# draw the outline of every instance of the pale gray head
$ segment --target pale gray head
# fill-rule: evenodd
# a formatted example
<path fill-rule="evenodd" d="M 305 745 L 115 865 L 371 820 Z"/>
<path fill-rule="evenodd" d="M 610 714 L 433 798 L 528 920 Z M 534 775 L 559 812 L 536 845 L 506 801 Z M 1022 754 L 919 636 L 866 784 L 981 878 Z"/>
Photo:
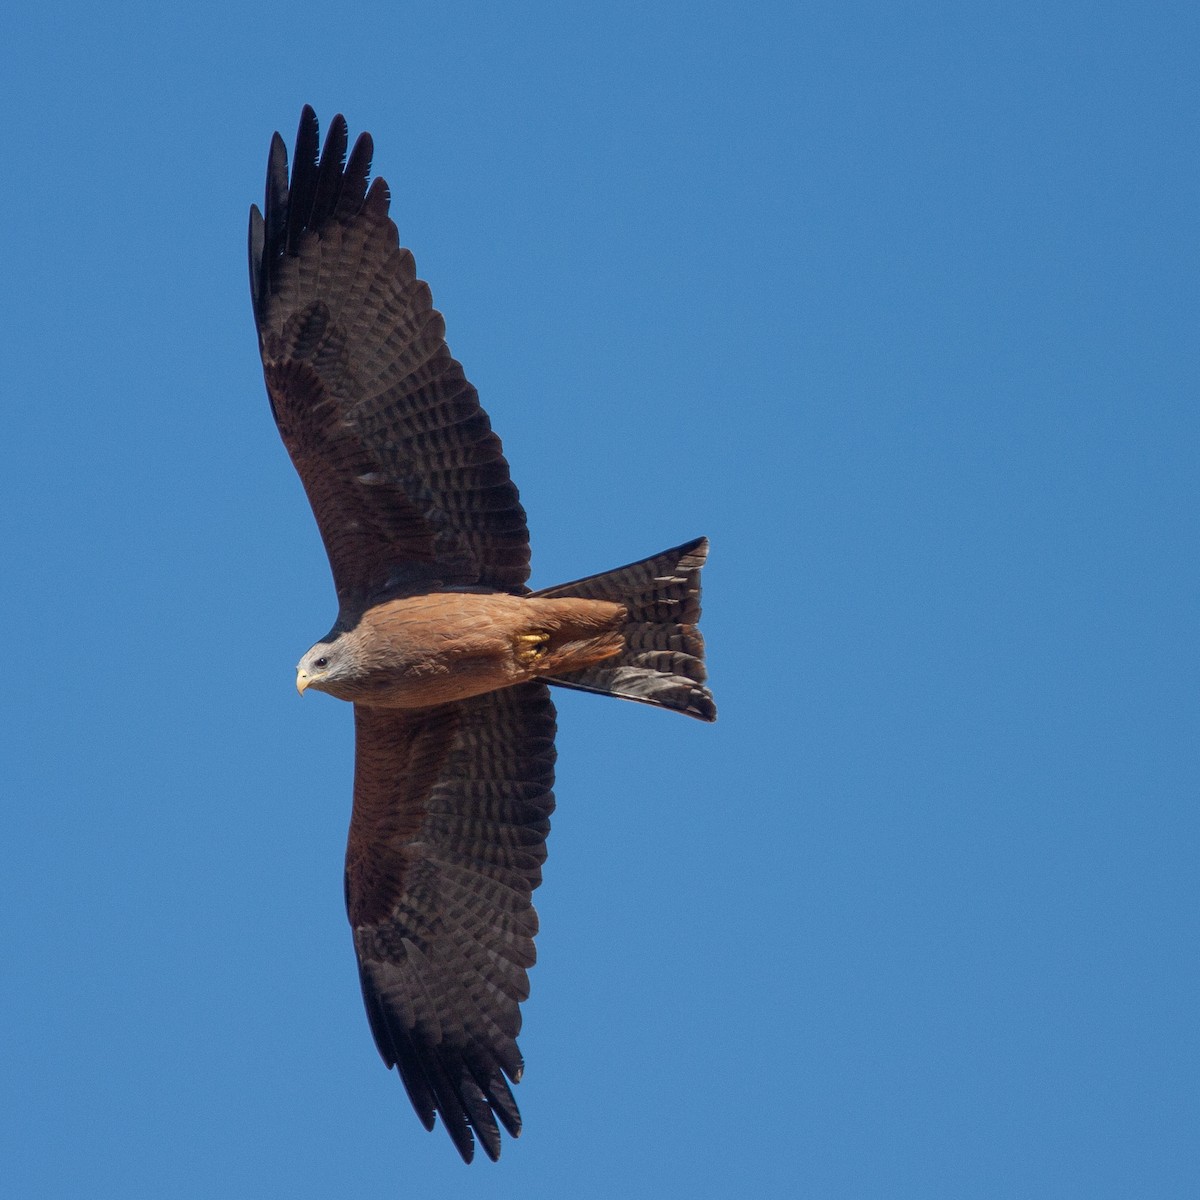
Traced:
<path fill-rule="evenodd" d="M 301 695 L 309 687 L 346 699 L 351 698 L 347 693 L 353 690 L 355 682 L 359 680 L 361 671 L 353 640 L 345 636 L 338 636 L 334 640 L 318 642 L 303 656 L 297 667 L 296 686 Z"/>

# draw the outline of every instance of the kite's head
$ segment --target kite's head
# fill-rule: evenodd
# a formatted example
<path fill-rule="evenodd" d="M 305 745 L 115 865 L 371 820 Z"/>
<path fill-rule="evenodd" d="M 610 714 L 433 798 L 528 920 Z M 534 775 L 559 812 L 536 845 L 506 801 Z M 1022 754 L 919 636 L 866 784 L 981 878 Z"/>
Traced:
<path fill-rule="evenodd" d="M 303 657 L 297 666 L 296 685 L 301 696 L 309 687 L 340 697 L 344 686 L 353 683 L 359 674 L 357 660 L 347 638 L 339 638 L 333 641 L 317 642 Z"/>

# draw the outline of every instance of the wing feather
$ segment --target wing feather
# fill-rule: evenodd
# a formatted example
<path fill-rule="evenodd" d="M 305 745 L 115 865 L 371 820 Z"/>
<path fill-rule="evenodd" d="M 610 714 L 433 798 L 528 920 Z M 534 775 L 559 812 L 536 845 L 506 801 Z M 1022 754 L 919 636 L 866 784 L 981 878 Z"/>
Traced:
<path fill-rule="evenodd" d="M 302 114 L 289 178 L 287 149 L 277 133 L 271 142 L 263 214 L 252 209 L 249 239 L 251 288 L 269 398 L 280 432 L 309 496 L 327 551 L 345 619 L 401 587 L 476 584 L 523 592 L 530 565 L 526 520 L 500 444 L 470 382 L 446 345 L 444 321 L 389 216 L 389 190 L 382 178 L 369 182 L 373 145 L 368 134 L 359 136 L 347 158 L 348 131 L 343 117 L 335 117 L 320 151 L 315 113 L 307 106 Z"/>
<path fill-rule="evenodd" d="M 429 1129 L 437 1112 L 463 1158 L 471 1160 L 476 1139 L 492 1159 L 500 1153 L 500 1125 L 516 1137 L 521 1121 L 507 1081 L 518 1081 L 524 1068 L 516 1040 L 521 1024 L 519 1004 L 529 993 L 527 969 L 534 964 L 537 918 L 530 897 L 540 882 L 553 799 L 554 709 L 545 685 L 529 683 L 437 709 L 385 710 L 356 706 L 356 766 L 354 810 L 347 853 L 346 895 L 368 1016 L 381 1057 L 398 1069 L 415 1110 Z"/>

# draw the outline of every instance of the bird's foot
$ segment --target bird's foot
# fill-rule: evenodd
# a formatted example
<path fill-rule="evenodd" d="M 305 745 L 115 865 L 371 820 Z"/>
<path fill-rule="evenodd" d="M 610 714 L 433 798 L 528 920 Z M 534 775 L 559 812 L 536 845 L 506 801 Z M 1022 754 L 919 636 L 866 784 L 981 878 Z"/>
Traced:
<path fill-rule="evenodd" d="M 516 635 L 516 658 L 519 664 L 527 668 L 536 665 L 548 653 L 549 634 L 536 632 Z"/>

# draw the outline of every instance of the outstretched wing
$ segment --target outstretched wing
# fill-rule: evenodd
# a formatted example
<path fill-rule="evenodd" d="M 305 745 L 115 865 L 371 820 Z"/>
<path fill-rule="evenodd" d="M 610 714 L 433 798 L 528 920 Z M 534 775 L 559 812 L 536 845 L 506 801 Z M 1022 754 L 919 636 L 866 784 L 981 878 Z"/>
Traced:
<path fill-rule="evenodd" d="M 346 862 L 346 895 L 366 1008 L 376 1043 L 386 1064 L 397 1067 L 417 1114 L 429 1130 L 438 1112 L 463 1160 L 471 1161 L 476 1137 L 493 1160 L 500 1152 L 498 1121 L 515 1137 L 521 1120 L 506 1079 L 518 1082 L 524 1066 L 515 1040 L 520 1028 L 519 1002 L 528 996 L 527 968 L 534 963 L 537 920 L 530 896 L 540 882 L 553 799 L 555 712 L 546 686 L 536 681 L 431 710 L 386 710 L 355 706 L 356 765 L 353 813 Z"/>
<path fill-rule="evenodd" d="M 527 522 L 500 446 L 473 388 L 446 346 L 444 322 L 389 216 L 389 190 L 380 177 L 367 186 L 373 146 L 368 134 L 361 135 L 347 159 L 347 122 L 335 116 L 319 156 L 317 116 L 306 105 L 301 116 L 289 186 L 286 148 L 278 134 L 273 137 L 268 166 L 264 215 L 251 208 L 249 245 L 251 289 L 266 382 L 274 417 L 311 502 L 328 555 L 343 612 L 355 613 L 395 589 L 437 581 L 446 585 L 479 583 L 520 592 L 529 574 Z"/>

